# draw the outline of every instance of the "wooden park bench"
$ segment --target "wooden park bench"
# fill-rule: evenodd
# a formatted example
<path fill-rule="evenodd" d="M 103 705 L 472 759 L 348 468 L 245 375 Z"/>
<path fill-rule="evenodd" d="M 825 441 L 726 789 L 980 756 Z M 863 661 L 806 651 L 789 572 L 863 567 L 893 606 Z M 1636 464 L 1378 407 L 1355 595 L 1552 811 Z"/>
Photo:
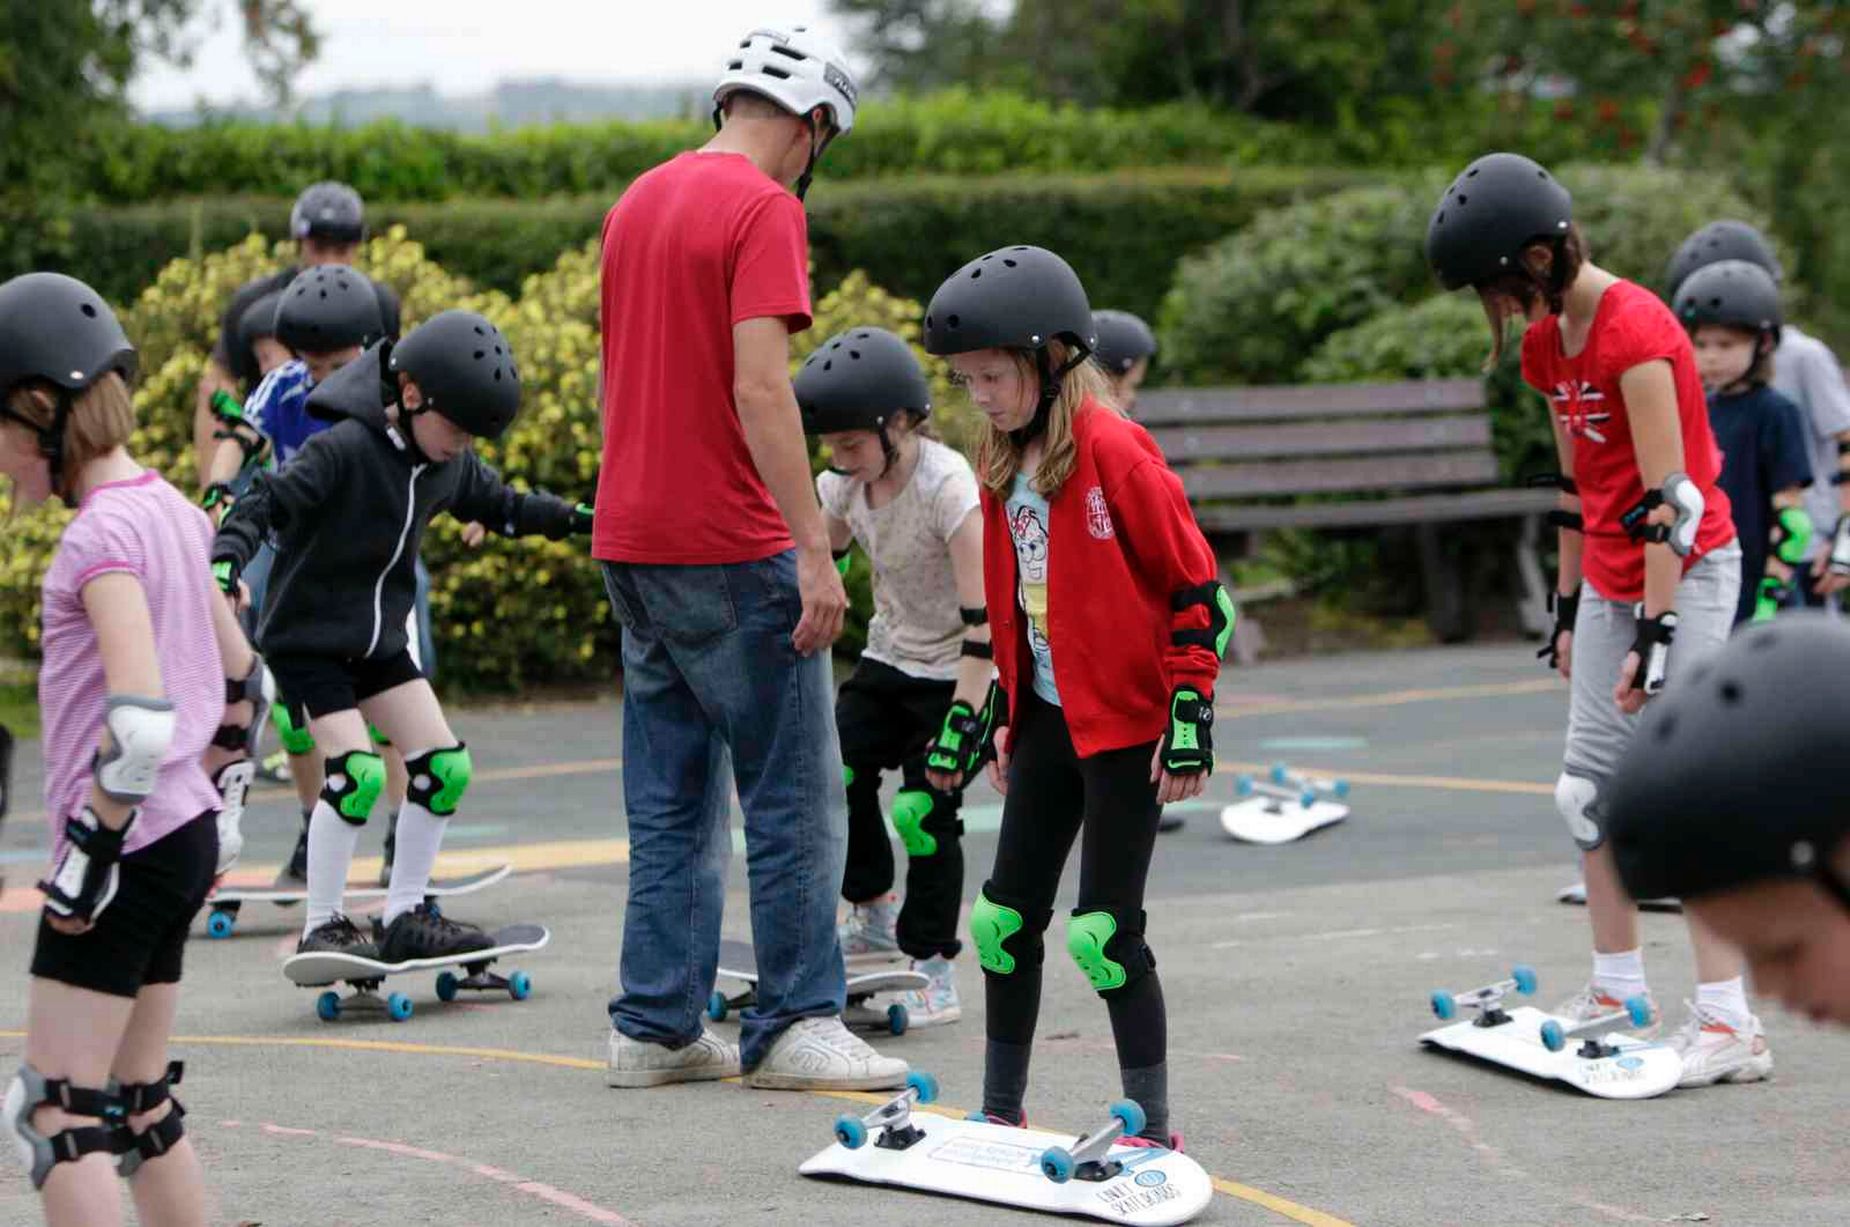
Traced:
<path fill-rule="evenodd" d="M 1144 390 L 1138 397 L 1134 416 L 1149 429 L 1182 479 L 1202 530 L 1215 540 L 1286 528 L 1328 529 L 1406 526 L 1416 535 L 1427 616 L 1439 638 L 1455 642 L 1470 633 L 1466 586 L 1458 551 L 1444 548 L 1444 527 L 1470 521 L 1516 518 L 1525 520 L 1516 559 L 1522 583 L 1525 623 L 1537 623 L 1545 588 L 1537 556 L 1542 517 L 1556 503 L 1555 491 L 1501 485 L 1482 381 L 1476 378 L 1378 383 Z"/>

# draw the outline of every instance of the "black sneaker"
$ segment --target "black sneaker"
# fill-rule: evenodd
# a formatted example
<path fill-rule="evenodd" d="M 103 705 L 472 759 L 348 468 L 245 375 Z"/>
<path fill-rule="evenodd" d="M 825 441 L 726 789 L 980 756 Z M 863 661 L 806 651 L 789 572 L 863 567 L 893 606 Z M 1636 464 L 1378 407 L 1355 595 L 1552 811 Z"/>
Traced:
<path fill-rule="evenodd" d="M 379 947 L 372 941 L 367 940 L 358 927 L 347 916 L 336 913 L 330 919 L 307 934 L 299 941 L 296 953 L 341 953 L 369 959 L 379 959 Z"/>
<path fill-rule="evenodd" d="M 278 873 L 273 885 L 279 889 L 305 889 L 307 884 L 307 873 L 309 822 L 305 816 L 295 848 L 289 860 Z"/>
<path fill-rule="evenodd" d="M 378 886 L 382 888 L 389 887 L 395 855 L 396 815 L 388 816 L 388 825 L 383 847 L 383 862 L 377 881 Z"/>
<path fill-rule="evenodd" d="M 446 957 L 492 947 L 493 939 L 477 926 L 449 919 L 427 900 L 397 917 L 385 930 L 385 935 L 379 946 L 381 962 L 398 963 L 419 959 Z"/>

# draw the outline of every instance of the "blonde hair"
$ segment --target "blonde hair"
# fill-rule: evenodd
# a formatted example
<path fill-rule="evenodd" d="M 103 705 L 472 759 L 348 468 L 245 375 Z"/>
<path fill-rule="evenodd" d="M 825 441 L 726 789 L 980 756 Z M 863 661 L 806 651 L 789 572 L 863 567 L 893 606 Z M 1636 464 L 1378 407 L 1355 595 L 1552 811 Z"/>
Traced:
<path fill-rule="evenodd" d="M 1093 361 L 1081 362 L 1062 377 L 1059 394 L 1049 411 L 1043 438 L 1043 456 L 1030 484 L 1042 498 L 1052 500 L 1071 473 L 1076 463 L 1076 444 L 1072 425 L 1079 409 L 1089 397 L 1109 412 L 1122 414 L 1105 371 Z M 1006 499 L 1023 464 L 1024 446 L 1012 435 L 985 419 L 977 447 L 976 468 L 985 488 L 999 499 Z M 1038 398 L 1041 375 L 1032 350 L 1008 350 L 1009 355 Z M 1047 345 L 1048 360 L 1056 371 L 1070 359 L 1067 344 L 1055 339 Z"/>
<path fill-rule="evenodd" d="M 61 471 L 53 475 L 55 488 L 69 491 L 84 465 L 126 444 L 136 428 L 135 411 L 128 385 L 116 371 L 108 371 L 72 399 L 62 442 Z M 41 432 L 53 427 L 60 391 L 47 381 L 35 380 L 17 386 L 6 396 L 9 409 Z"/>

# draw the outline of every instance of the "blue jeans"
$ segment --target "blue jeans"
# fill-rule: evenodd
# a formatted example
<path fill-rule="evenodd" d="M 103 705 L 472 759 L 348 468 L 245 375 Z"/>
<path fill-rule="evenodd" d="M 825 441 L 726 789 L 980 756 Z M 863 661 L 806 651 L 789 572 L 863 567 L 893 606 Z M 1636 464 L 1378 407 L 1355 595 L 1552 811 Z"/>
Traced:
<path fill-rule="evenodd" d="M 714 985 L 730 842 L 730 784 L 736 782 L 744 813 L 752 931 L 759 974 L 755 1004 L 741 1013 L 741 1060 L 748 1070 L 761 1062 L 775 1038 L 800 1017 L 838 1015 L 844 1004 L 844 974 L 835 927 L 836 900 L 845 866 L 847 816 L 828 652 L 799 657 L 789 640 L 802 612 L 792 551 L 757 562 L 721 565 L 603 564 L 607 592 L 622 627 L 624 794 L 631 846 L 619 993 L 608 1005 L 614 1027 L 630 1037 L 678 1048 L 701 1035 L 703 1010 Z"/>

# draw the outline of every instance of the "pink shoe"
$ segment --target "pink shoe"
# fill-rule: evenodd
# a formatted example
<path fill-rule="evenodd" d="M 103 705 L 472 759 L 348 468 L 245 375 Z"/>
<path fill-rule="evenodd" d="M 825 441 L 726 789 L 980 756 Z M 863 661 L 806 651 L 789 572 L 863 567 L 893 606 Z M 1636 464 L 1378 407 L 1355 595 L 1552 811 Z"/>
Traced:
<path fill-rule="evenodd" d="M 1015 1128 L 1026 1128 L 1027 1124 L 1025 1110 L 1018 1120 L 1012 1120 L 1000 1114 L 977 1110 L 969 1113 L 965 1119 L 969 1121 L 980 1122 Z"/>
<path fill-rule="evenodd" d="M 1184 1153 L 1184 1136 L 1178 1131 L 1172 1131 L 1167 1144 L 1138 1135 L 1121 1137 L 1116 1144 L 1122 1146 L 1133 1148 L 1167 1149 L 1179 1153 Z"/>

